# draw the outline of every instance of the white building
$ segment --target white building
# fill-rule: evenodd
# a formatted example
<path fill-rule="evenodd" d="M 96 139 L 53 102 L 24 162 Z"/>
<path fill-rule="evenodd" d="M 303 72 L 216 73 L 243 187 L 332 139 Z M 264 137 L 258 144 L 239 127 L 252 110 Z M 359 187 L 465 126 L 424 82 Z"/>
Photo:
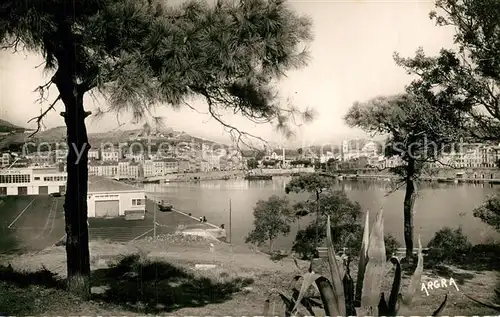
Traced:
<path fill-rule="evenodd" d="M 10 161 L 11 157 L 9 153 L 3 153 L 1 159 L 0 163 L 0 167 L 4 168 L 9 166 L 10 165 Z"/>
<path fill-rule="evenodd" d="M 121 179 L 135 179 L 139 178 L 139 163 L 127 161 L 122 161 L 118 162 L 118 170 L 115 176 L 116 178 Z"/>
<path fill-rule="evenodd" d="M 110 161 L 103 162 L 99 161 L 95 162 L 89 162 L 88 169 L 88 171 L 89 175 L 94 176 L 115 177 L 118 173 L 118 162 Z"/>
<path fill-rule="evenodd" d="M 156 176 L 155 173 L 155 168 L 152 160 L 145 160 L 142 165 L 143 167 L 144 177 L 151 177 Z"/>
<path fill-rule="evenodd" d="M 102 161 L 117 161 L 121 159 L 121 151 L 116 149 L 105 149 L 101 151 L 102 159 Z"/>
<path fill-rule="evenodd" d="M 146 204 L 146 199 L 145 190 L 113 180 L 97 176 L 89 176 L 87 201 L 88 205 L 88 217 L 109 218 L 114 217 L 125 216 L 129 214 L 145 214 Z"/>
<path fill-rule="evenodd" d="M 38 168 L 33 167 L 29 168 L 13 168 L 0 170 L 0 196 L 5 195 L 46 195 L 57 192 L 65 192 L 66 181 L 67 179 L 66 173 L 58 171 L 58 168 Z"/>
<path fill-rule="evenodd" d="M 130 159 L 128 160 L 132 160 L 135 162 L 141 162 L 141 163 L 147 160 L 148 159 L 145 154 L 141 153 L 127 153 L 126 155 L 125 153 L 125 158 Z"/>
<path fill-rule="evenodd" d="M 91 148 L 88 152 L 88 159 L 90 159 L 99 160 L 100 158 L 100 153 L 99 149 L 95 149 Z"/>

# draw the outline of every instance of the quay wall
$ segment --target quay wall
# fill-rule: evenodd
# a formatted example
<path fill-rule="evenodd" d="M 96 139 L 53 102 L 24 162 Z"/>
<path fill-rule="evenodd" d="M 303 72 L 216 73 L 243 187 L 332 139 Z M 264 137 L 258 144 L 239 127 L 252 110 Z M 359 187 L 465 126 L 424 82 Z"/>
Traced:
<path fill-rule="evenodd" d="M 455 169 L 449 168 L 445 168 L 441 169 L 435 169 L 429 170 L 422 174 L 421 179 L 430 181 L 449 180 L 454 180 L 470 182 L 495 182 L 500 181 L 500 169 L 494 168 L 459 168 Z M 381 171 L 372 169 L 359 169 L 355 170 L 337 171 L 332 174 L 338 175 L 342 175 L 349 178 L 357 175 L 357 178 L 368 178 L 381 179 L 390 178 L 388 179 L 398 178 L 398 176 L 390 173 L 386 170 Z"/>
<path fill-rule="evenodd" d="M 164 176 L 152 177 L 149 179 L 162 180 L 167 180 L 170 182 L 177 182 L 190 181 L 201 180 L 199 181 L 208 180 L 237 179 L 245 176 L 246 171 L 241 170 L 231 171 L 216 171 L 204 172 L 184 173 L 168 174 Z M 255 170 L 255 174 L 260 174 L 276 176 L 288 176 L 295 173 L 310 173 L 314 172 L 313 166 L 308 168 L 301 168 L 279 169 L 259 169 Z"/>

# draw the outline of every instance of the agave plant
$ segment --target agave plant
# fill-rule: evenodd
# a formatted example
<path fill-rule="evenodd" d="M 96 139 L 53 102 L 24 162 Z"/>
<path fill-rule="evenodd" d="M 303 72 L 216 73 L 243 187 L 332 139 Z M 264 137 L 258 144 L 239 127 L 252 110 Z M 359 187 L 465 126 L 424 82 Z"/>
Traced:
<path fill-rule="evenodd" d="M 266 301 L 263 316 L 269 316 L 270 305 L 272 296 L 277 293 L 285 304 L 286 310 L 286 316 L 303 316 L 301 310 L 306 308 L 308 315 L 317 316 L 315 308 L 325 310 L 321 315 L 328 316 L 386 316 L 411 315 L 409 308 L 414 295 L 420 284 L 423 271 L 423 258 L 420 237 L 418 242 L 419 246 L 417 266 L 411 278 L 409 286 L 404 294 L 400 294 L 401 279 L 402 272 L 399 260 L 393 256 L 390 260 L 395 266 L 395 273 L 389 298 L 387 300 L 381 290 L 386 271 L 386 257 L 384 241 L 383 214 L 383 208 L 377 214 L 375 222 L 370 233 L 369 226 L 369 212 L 366 213 L 362 245 L 361 247 L 356 285 L 350 275 L 349 261 L 340 264 L 336 256 L 331 237 L 330 218 L 327 219 L 327 236 L 326 240 L 328 255 L 329 278 L 313 272 L 312 260 L 308 273 L 294 277 L 294 282 L 303 279 L 300 289 L 294 288 L 291 296 L 281 292 L 272 292 Z M 437 316 L 445 307 L 447 300 L 446 295 L 444 301 L 432 315 Z M 320 296 L 311 296 L 307 293 L 312 286 L 319 292 Z"/>
<path fill-rule="evenodd" d="M 500 305 L 498 305 L 491 303 L 487 303 L 479 300 L 469 295 L 465 294 L 466 297 L 475 302 L 483 306 L 494 310 L 498 312 L 500 312 Z M 494 290 L 498 297 L 500 294 L 500 293 L 498 290 Z"/>

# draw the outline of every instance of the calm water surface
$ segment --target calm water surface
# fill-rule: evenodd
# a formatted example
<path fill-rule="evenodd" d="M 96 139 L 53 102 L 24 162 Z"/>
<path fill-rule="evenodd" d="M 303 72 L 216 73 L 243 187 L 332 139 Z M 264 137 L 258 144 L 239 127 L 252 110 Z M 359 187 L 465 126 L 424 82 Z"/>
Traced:
<path fill-rule="evenodd" d="M 273 195 L 285 196 L 284 187 L 291 178 L 278 177 L 268 181 L 227 180 L 192 183 L 144 184 L 147 192 L 172 203 L 176 209 L 189 213 L 196 217 L 205 216 L 210 223 L 229 226 L 229 201 L 231 201 L 232 219 L 232 243 L 243 244 L 246 236 L 253 226 L 253 208 L 259 199 L 266 199 Z M 485 242 L 489 239 L 500 239 L 499 235 L 492 229 L 473 217 L 472 210 L 488 196 L 500 191 L 500 185 L 476 184 L 420 184 L 419 193 L 415 206 L 414 224 L 415 228 L 415 237 L 420 234 L 424 245 L 430 240 L 435 232 L 445 226 L 453 228 L 461 226 L 473 243 Z M 393 234 L 402 244 L 403 240 L 403 217 L 402 210 L 404 195 L 403 189 L 386 196 L 392 185 L 388 183 L 365 181 L 343 181 L 334 184 L 334 188 L 344 190 L 350 198 L 360 203 L 363 210 L 370 210 L 372 221 L 376 212 L 383 206 L 385 218 L 385 232 Z M 290 236 L 279 239 L 275 244 L 277 248 L 290 248 L 294 239 L 299 224 L 294 224 Z M 300 195 L 290 194 L 292 200 L 307 198 L 304 194 Z M 300 224 L 303 228 L 309 221 L 305 219 Z"/>

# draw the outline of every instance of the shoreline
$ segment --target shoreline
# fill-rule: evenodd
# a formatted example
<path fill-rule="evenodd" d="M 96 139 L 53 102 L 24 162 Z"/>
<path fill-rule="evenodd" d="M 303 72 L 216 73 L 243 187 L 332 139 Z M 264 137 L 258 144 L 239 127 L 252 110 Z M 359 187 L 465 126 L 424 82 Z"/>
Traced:
<path fill-rule="evenodd" d="M 461 184 L 459 183 L 466 184 L 464 183 L 473 184 L 480 184 L 484 183 L 495 184 L 500 184 L 500 179 L 494 178 L 470 178 L 438 177 L 422 176 L 417 180 L 424 182 L 442 183 Z M 342 179 L 339 179 L 339 176 L 333 176 L 337 179 L 342 180 L 380 180 L 389 181 L 398 180 L 400 177 L 396 175 L 361 175 L 345 174 L 341 174 Z"/>
<path fill-rule="evenodd" d="M 145 184 L 149 183 L 160 184 L 194 182 L 244 179 L 245 175 L 245 171 L 221 171 L 175 174 L 160 176 L 153 180 L 123 180 L 126 182 L 134 184 Z M 441 183 L 481 183 L 500 184 L 500 169 L 487 169 L 481 170 L 482 174 L 471 177 L 473 175 L 462 175 L 462 177 L 456 177 L 460 173 L 457 171 L 442 169 L 444 170 L 438 170 L 438 174 L 445 174 L 442 176 L 432 176 L 424 175 L 419 178 L 419 181 Z M 390 181 L 399 179 L 399 175 L 389 174 L 376 174 L 376 172 L 361 170 L 348 173 L 340 171 L 334 172 L 328 172 L 317 170 L 315 172 L 334 178 L 340 181 L 345 180 L 355 181 L 358 180 L 373 180 Z M 264 169 L 263 175 L 268 175 L 274 177 L 292 177 L 296 174 L 301 173 L 295 170 L 283 170 L 276 172 Z M 310 173 L 314 171 L 304 171 L 303 173 Z"/>

